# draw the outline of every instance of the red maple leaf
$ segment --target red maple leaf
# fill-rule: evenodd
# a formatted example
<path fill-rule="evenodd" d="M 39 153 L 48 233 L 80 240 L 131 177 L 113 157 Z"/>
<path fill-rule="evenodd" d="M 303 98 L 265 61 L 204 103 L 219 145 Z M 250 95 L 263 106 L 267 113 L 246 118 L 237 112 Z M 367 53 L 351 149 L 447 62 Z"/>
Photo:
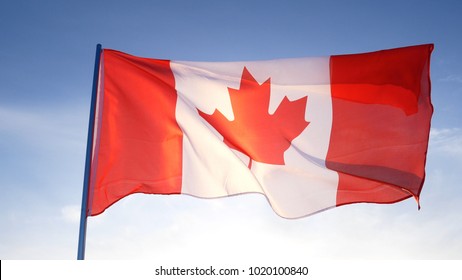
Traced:
<path fill-rule="evenodd" d="M 229 93 L 234 114 L 234 120 L 230 121 L 219 111 L 215 110 L 213 114 L 209 115 L 198 110 L 200 115 L 216 129 L 224 138 L 224 143 L 231 148 L 239 151 L 250 157 L 249 169 L 250 168 L 252 159 L 259 162 L 271 164 L 284 165 L 284 152 L 291 146 L 291 141 L 299 135 L 310 123 L 305 121 L 305 111 L 307 100 L 307 96 L 294 101 L 290 101 L 285 97 L 272 116 L 268 112 L 270 97 L 270 77 L 261 86 L 244 66 L 239 90 L 228 88 Z"/>

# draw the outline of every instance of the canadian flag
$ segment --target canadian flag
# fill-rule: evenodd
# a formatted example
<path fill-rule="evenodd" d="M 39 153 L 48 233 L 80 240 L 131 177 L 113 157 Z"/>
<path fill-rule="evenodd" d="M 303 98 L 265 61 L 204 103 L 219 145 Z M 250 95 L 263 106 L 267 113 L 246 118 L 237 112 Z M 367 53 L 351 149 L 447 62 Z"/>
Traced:
<path fill-rule="evenodd" d="M 109 49 L 103 50 L 101 59 L 91 169 L 88 215 L 97 215 L 122 198 L 132 193 L 166 194 L 187 194 L 198 197 L 211 198 L 247 193 L 262 193 L 278 215 L 288 218 L 297 218 L 341 205 L 360 202 L 393 203 L 411 197 L 418 199 L 423 186 L 431 116 L 429 64 L 433 45 L 429 44 L 368 53 L 326 57 L 234 62 L 193 62 L 161 60 L 137 57 Z"/>

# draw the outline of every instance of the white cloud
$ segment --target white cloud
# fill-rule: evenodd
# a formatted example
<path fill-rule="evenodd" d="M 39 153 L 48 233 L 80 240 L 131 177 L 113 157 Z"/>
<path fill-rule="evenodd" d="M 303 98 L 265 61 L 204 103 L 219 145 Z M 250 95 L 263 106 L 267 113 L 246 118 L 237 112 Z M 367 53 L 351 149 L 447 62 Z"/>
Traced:
<path fill-rule="evenodd" d="M 22 108 L 0 107 L 0 132 L 4 139 L 8 137 L 9 144 L 20 143 L 27 146 L 46 150 L 60 148 L 81 148 L 86 135 L 85 122 L 85 110 L 76 106 L 71 107 L 35 108 Z"/>
<path fill-rule="evenodd" d="M 451 156 L 459 158 L 462 156 L 462 130 L 458 128 L 446 128 L 444 129 L 432 128 L 430 132 L 430 152 L 435 152 L 442 153 L 448 156 Z"/>
<path fill-rule="evenodd" d="M 448 76 L 443 78 L 439 79 L 440 82 L 453 82 L 462 83 L 462 75 L 458 75 L 452 74 Z"/>
<path fill-rule="evenodd" d="M 80 219 L 80 213 L 81 207 L 78 205 L 68 205 L 61 208 L 61 218 L 66 222 L 74 224 L 79 223 Z"/>
<path fill-rule="evenodd" d="M 448 204 L 454 213 L 435 212 L 428 204 L 419 212 L 414 200 L 388 205 L 361 204 L 345 206 L 317 214 L 303 219 L 287 220 L 277 216 L 262 196 L 256 195 L 246 195 L 214 200 L 219 202 L 219 206 L 212 200 L 205 200 L 180 196 L 157 196 L 141 195 L 132 197 L 126 205 L 114 204 L 111 210 L 91 219 L 89 226 L 87 253 L 88 259 L 160 259 L 162 263 L 193 264 L 224 262 L 230 264 L 262 265 L 281 264 L 298 264 L 310 259 L 432 259 L 461 258 L 462 239 L 457 234 L 461 225 L 449 222 L 457 216 L 457 208 Z M 103 218 L 105 222 L 95 225 L 96 220 Z M 139 203 L 143 207 L 136 207 Z"/>

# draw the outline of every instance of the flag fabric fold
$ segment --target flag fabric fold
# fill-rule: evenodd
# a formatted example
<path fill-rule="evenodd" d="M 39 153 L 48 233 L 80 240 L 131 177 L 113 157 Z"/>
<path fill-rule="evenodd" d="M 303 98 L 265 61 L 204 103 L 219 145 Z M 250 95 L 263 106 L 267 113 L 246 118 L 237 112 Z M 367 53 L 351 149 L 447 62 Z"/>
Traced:
<path fill-rule="evenodd" d="M 393 203 L 411 197 L 418 199 L 423 186 L 430 125 L 433 109 L 430 98 L 430 56 L 434 45 L 428 44 L 361 54 L 259 61 L 225 62 L 192 62 L 143 58 L 108 49 L 103 50 L 101 60 L 89 197 L 88 215 L 97 215 L 122 198 L 133 193 L 162 194 L 185 194 L 206 198 L 222 197 L 246 193 L 262 193 L 278 215 L 288 218 L 301 217 L 340 205 L 363 202 L 380 203 Z"/>

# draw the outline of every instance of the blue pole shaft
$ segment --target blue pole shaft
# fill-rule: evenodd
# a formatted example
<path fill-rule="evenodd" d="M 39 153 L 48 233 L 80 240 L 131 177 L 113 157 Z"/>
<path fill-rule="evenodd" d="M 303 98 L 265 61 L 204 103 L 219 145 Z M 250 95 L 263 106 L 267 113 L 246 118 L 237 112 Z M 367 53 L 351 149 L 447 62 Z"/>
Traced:
<path fill-rule="evenodd" d="M 87 215 L 89 191 L 90 175 L 92 155 L 93 146 L 94 128 L 95 122 L 96 100 L 98 88 L 98 83 L 99 71 L 101 48 L 103 47 L 99 43 L 96 48 L 95 64 L 94 68 L 93 85 L 92 91 L 90 112 L 88 130 L 85 167 L 83 187 L 82 202 L 80 225 L 79 236 L 78 249 L 78 253 L 77 260 L 83 260 L 85 256 L 86 231 L 87 225 Z"/>

